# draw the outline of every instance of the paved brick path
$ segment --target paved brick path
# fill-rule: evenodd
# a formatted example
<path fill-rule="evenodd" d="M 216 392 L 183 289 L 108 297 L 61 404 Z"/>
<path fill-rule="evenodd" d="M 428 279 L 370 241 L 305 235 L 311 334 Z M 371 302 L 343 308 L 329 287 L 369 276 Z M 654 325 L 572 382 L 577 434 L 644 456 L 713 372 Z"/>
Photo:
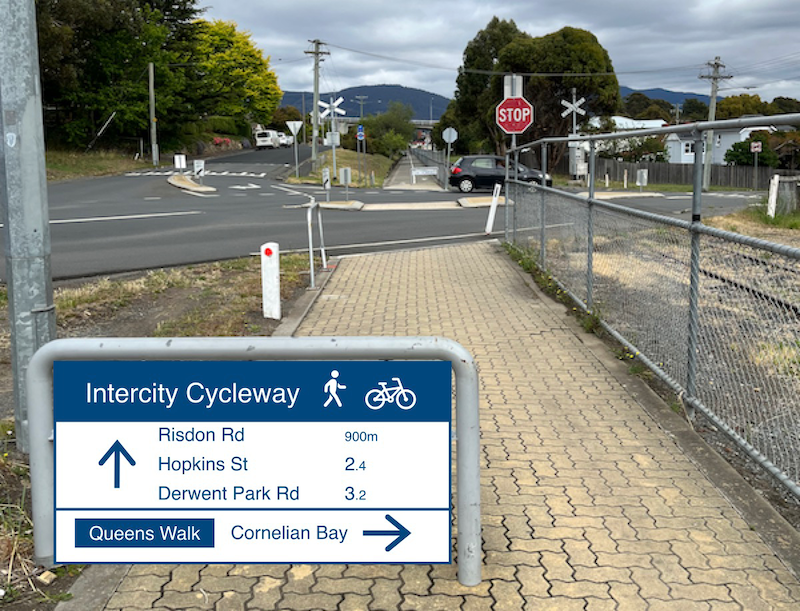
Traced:
<path fill-rule="evenodd" d="M 109 602 L 107 610 L 246 609 L 437 609 L 492 610 L 717 609 L 800 609 L 800 584 L 717 490 L 687 458 L 597 356 L 590 352 L 558 306 L 535 295 L 496 244 L 484 243 L 416 251 L 369 255 L 343 259 L 296 335 L 441 335 L 460 342 L 475 355 L 481 375 L 482 501 L 485 562 L 482 585 L 470 589 L 458 585 L 455 566 L 397 565 L 133 565 Z"/>

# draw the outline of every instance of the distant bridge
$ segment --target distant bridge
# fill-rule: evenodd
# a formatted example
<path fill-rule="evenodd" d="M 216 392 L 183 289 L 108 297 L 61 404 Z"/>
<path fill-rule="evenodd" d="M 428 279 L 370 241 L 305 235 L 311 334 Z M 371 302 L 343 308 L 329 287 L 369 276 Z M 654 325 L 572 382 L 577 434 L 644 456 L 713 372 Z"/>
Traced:
<path fill-rule="evenodd" d="M 438 120 L 420 119 L 414 119 L 410 122 L 416 126 L 416 127 L 429 130 L 433 128 L 438 122 Z M 346 123 L 349 125 L 358 124 L 364 120 L 358 117 L 343 116 L 345 117 L 338 117 L 336 121 Z"/>

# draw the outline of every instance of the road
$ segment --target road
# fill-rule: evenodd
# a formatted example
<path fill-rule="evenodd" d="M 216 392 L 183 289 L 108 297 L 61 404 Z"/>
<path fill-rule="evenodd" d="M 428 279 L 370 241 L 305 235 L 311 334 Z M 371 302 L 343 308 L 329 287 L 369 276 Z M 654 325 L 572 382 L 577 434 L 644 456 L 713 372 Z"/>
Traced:
<path fill-rule="evenodd" d="M 167 184 L 168 171 L 143 171 L 121 176 L 49 184 L 51 231 L 52 272 L 54 279 L 81 277 L 244 256 L 257 251 L 261 242 L 277 241 L 283 251 L 308 248 L 306 210 L 300 207 L 313 197 L 324 202 L 326 193 L 318 186 L 287 185 L 278 177 L 292 172 L 293 151 L 287 149 L 246 152 L 207 162 L 205 184 L 218 188 L 214 194 L 194 194 Z M 324 215 L 324 239 L 333 254 L 404 244 L 431 244 L 457 236 L 480 237 L 485 222 L 486 209 L 462 209 L 455 204 L 458 193 L 363 189 L 349 189 L 349 197 L 376 206 L 361 212 L 325 210 Z M 344 200 L 344 189 L 333 188 L 331 200 Z"/>
<path fill-rule="evenodd" d="M 258 250 L 259 244 L 276 240 L 283 251 L 308 249 L 305 203 L 312 198 L 325 202 L 327 194 L 317 185 L 288 185 L 283 181 L 293 170 L 294 155 L 291 149 L 242 152 L 207 161 L 205 183 L 218 189 L 212 194 L 189 193 L 167 184 L 169 170 L 135 172 L 121 176 L 53 183 L 48 186 L 51 224 L 52 275 L 56 279 L 82 277 L 245 256 Z M 348 193 L 337 187 L 330 192 L 330 200 L 358 200 L 367 204 L 363 211 L 326 210 L 323 215 L 325 242 L 332 254 L 446 243 L 461 239 L 482 239 L 487 212 L 485 208 L 461 208 L 455 202 L 462 195 L 455 192 L 406 190 L 350 189 Z M 675 194 L 662 197 L 628 197 L 611 201 L 679 218 L 689 218 L 691 195 Z M 743 194 L 705 194 L 704 216 L 731 211 L 746 205 L 751 201 Z M 301 160 L 311 154 L 307 147 L 301 147 Z M 495 229 L 502 228 L 502 214 L 498 214 Z M 5 281 L 4 261 L 0 281 Z"/>
<path fill-rule="evenodd" d="M 691 220 L 692 194 L 678 192 L 658 194 L 627 192 L 621 194 L 617 192 L 605 193 L 599 190 L 595 195 L 600 200 L 610 201 L 616 204 L 670 217 L 686 220 Z M 702 194 L 702 218 L 726 215 L 758 202 L 764 197 L 765 193 L 741 192 L 711 192 Z"/>

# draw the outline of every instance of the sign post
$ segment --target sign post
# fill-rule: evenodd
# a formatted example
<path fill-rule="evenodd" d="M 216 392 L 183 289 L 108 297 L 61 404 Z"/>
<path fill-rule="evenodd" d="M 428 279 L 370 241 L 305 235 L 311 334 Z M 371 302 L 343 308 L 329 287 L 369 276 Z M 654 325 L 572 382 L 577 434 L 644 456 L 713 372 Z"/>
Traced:
<path fill-rule="evenodd" d="M 458 133 L 456 129 L 451 127 L 449 127 L 442 131 L 442 137 L 447 145 L 446 170 L 449 171 L 450 165 L 451 145 L 456 141 L 458 137 Z"/>
<path fill-rule="evenodd" d="M 357 149 L 358 169 L 359 177 L 365 177 L 366 175 L 365 141 L 364 125 L 360 123 L 357 127 L 356 139 L 357 141 Z M 364 185 L 366 185 L 366 179 L 364 179 Z M 363 171 L 362 168 L 362 157 L 363 161 Z M 360 179 L 358 184 L 361 184 Z"/>
<path fill-rule="evenodd" d="M 580 106 L 587 100 L 583 97 L 576 99 L 576 89 L 572 87 L 572 102 L 565 100 L 561 100 L 561 104 L 566 108 L 561 114 L 562 118 L 572 114 L 572 132 L 573 136 L 577 136 L 577 115 L 585 115 L 587 111 Z M 581 175 L 578 168 L 579 162 L 578 156 L 582 156 L 582 149 L 579 154 L 578 143 L 571 143 L 569 155 L 570 155 L 570 173 L 573 178 Z"/>
<path fill-rule="evenodd" d="M 287 121 L 286 124 L 291 133 L 293 137 L 294 152 L 295 162 L 295 173 L 297 179 L 299 175 L 298 146 L 297 135 L 299 131 L 303 125 L 303 121 Z"/>
<path fill-rule="evenodd" d="M 40 349 L 31 362 L 28 386 L 33 398 L 31 462 L 37 560 L 43 562 L 362 562 L 437 563 L 450 561 L 450 458 L 451 370 L 455 373 L 456 395 L 459 582 L 467 586 L 480 583 L 479 436 L 477 371 L 470 353 L 445 338 L 118 338 L 57 340 Z"/>
<path fill-rule="evenodd" d="M 750 150 L 753 154 L 754 158 L 753 185 L 753 189 L 757 191 L 758 185 L 758 159 L 759 155 L 762 151 L 762 141 L 752 141 L 750 144 Z"/>
<path fill-rule="evenodd" d="M 496 123 L 505 133 L 512 135 L 511 144 L 514 154 L 515 180 L 518 164 L 518 152 L 516 148 L 516 135 L 524 132 L 532 125 L 534 116 L 533 107 L 525 98 L 521 96 L 522 84 L 521 76 L 513 74 L 504 76 L 504 85 L 505 99 L 496 106 Z M 505 195 L 505 239 L 508 240 L 508 233 L 510 209 L 508 192 L 506 188 Z M 506 154 L 506 166 L 505 181 L 508 182 L 509 174 L 508 154 Z"/>

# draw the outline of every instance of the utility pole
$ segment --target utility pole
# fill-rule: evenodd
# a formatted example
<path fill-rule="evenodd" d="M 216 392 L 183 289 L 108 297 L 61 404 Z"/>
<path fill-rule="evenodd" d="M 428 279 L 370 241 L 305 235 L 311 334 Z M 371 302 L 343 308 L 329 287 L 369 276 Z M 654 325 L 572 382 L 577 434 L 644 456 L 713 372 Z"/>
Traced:
<path fill-rule="evenodd" d="M 158 166 L 160 157 L 157 139 L 157 131 L 155 101 L 154 74 L 154 63 L 148 63 L 149 87 L 149 103 L 150 125 L 150 133 L 152 160 L 153 166 Z"/>
<path fill-rule="evenodd" d="M 25 382 L 29 361 L 38 348 L 55 338 L 56 333 L 50 260 L 51 248 L 50 238 L 38 48 L 34 3 L 29 0 L 5 0 L 1 3 L 3 17 L 0 21 L 0 206 L 4 230 L 15 410 L 17 448 L 24 453 L 29 451 L 28 397 Z"/>
<path fill-rule="evenodd" d="M 708 75 L 700 75 L 699 78 L 711 80 L 711 92 L 709 108 L 709 121 L 714 121 L 716 113 L 716 101 L 718 90 L 718 84 L 719 80 L 732 78 L 732 75 L 720 75 L 720 69 L 726 66 L 721 63 L 719 55 L 711 62 L 706 63 L 712 70 L 712 74 Z M 707 192 L 710 188 L 711 164 L 713 156 L 713 130 L 706 131 L 705 150 L 702 190 Z M 695 150 L 695 156 L 704 152 Z"/>
<path fill-rule="evenodd" d="M 359 118 L 360 116 L 360 121 L 363 122 L 363 109 L 365 102 L 368 98 L 368 96 L 362 95 L 356 95 L 355 97 L 360 107 L 360 111 Z"/>
<path fill-rule="evenodd" d="M 317 152 L 319 129 L 319 65 L 321 55 L 329 55 L 329 52 L 320 51 L 320 47 L 323 43 L 320 40 L 316 39 L 310 42 L 314 45 L 314 51 L 305 51 L 306 54 L 310 54 L 314 56 L 314 80 L 312 118 L 312 164 L 316 168 L 317 158 Z"/>

